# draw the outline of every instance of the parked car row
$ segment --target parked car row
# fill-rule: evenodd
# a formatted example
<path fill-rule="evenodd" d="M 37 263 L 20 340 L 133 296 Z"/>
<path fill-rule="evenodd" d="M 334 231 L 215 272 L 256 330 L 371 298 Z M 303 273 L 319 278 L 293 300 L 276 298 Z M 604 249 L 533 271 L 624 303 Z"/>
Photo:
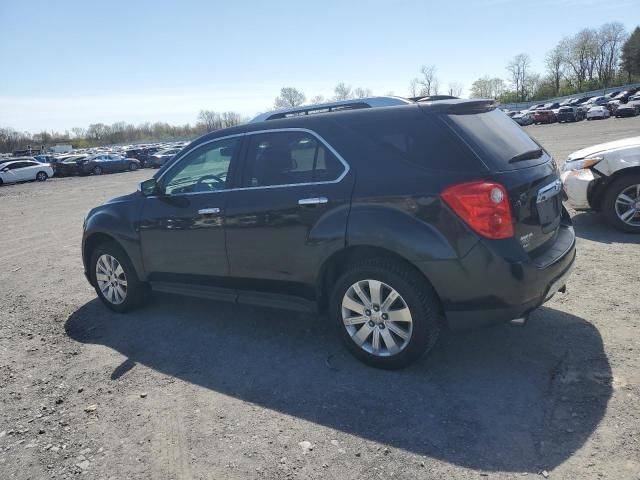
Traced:
<path fill-rule="evenodd" d="M 605 119 L 614 116 L 618 118 L 635 116 L 640 115 L 640 88 L 634 88 L 623 91 L 615 91 L 603 96 L 586 96 L 570 98 L 560 102 L 550 102 L 534 105 L 525 110 L 505 112 L 521 126 L 555 123 L 574 122 L 584 120 Z"/>

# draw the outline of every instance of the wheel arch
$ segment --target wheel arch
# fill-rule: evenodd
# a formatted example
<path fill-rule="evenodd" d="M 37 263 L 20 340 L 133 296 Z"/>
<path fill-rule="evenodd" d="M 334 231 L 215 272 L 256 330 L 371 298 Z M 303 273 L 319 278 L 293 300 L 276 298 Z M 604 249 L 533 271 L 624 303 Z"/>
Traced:
<path fill-rule="evenodd" d="M 630 174 L 640 174 L 640 165 L 634 166 L 617 170 L 607 177 L 603 177 L 605 181 L 597 182 L 593 189 L 588 194 L 588 200 L 593 209 L 597 211 L 601 211 L 603 202 L 607 192 L 610 187 L 617 179 Z"/>
<path fill-rule="evenodd" d="M 433 291 L 436 298 L 438 298 L 440 318 L 444 319 L 444 310 L 439 296 L 430 279 L 417 267 L 407 258 L 393 251 L 383 247 L 367 245 L 353 245 L 345 248 L 333 253 L 322 265 L 318 274 L 316 285 L 316 296 L 321 310 L 326 310 L 331 290 L 339 277 L 353 265 L 366 259 L 379 258 L 388 258 L 400 263 L 414 271 L 430 286 Z"/>
<path fill-rule="evenodd" d="M 90 281 L 91 281 L 90 266 L 91 257 L 96 248 L 105 243 L 111 242 L 116 244 L 125 254 L 133 266 L 139 279 L 144 280 L 146 277 L 142 268 L 138 260 L 127 247 L 126 242 L 121 241 L 117 236 L 103 231 L 96 231 L 87 235 L 83 241 L 82 250 L 82 257 L 84 265 Z"/>

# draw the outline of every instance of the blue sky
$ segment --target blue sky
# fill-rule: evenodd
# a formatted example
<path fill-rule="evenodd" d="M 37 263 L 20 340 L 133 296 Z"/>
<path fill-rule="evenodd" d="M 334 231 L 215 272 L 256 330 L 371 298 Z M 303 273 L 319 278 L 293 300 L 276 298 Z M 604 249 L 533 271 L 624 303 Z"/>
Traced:
<path fill-rule="evenodd" d="M 457 81 L 466 87 L 483 74 L 506 77 L 505 67 L 511 57 L 523 51 L 531 55 L 536 69 L 542 71 L 544 54 L 564 36 L 611 21 L 620 21 L 630 30 L 640 22 L 637 0 L 560 0 L 338 1 L 302 1 L 184 0 L 180 1 L 112 0 L 104 2 L 68 1 L 0 0 L 0 125 L 28 131 L 63 130 L 95 123 L 162 121 L 173 123 L 195 123 L 199 109 L 238 111 L 247 116 L 269 109 L 282 86 L 296 86 L 309 97 L 320 94 L 329 97 L 338 82 L 372 89 L 375 94 L 407 94 L 409 83 L 422 64 L 435 64 L 442 87 Z"/>

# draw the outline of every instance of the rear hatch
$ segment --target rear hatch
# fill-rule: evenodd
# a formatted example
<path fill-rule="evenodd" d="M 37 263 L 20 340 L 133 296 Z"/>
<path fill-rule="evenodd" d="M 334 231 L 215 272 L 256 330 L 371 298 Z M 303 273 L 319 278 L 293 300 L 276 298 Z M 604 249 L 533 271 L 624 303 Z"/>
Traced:
<path fill-rule="evenodd" d="M 524 250 L 534 256 L 553 244 L 561 221 L 562 211 L 561 183 L 557 166 L 549 154 L 520 127 L 501 111 L 487 108 L 486 111 L 466 113 L 462 110 L 444 115 L 445 121 L 467 144 L 489 169 L 488 179 L 502 184 L 507 191 L 514 222 L 514 236 Z"/>

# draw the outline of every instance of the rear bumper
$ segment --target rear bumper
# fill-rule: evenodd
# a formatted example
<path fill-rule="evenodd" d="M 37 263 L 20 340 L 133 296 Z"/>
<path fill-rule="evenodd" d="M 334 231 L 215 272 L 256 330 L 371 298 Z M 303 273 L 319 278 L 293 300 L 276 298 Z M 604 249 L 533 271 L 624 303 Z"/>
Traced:
<path fill-rule="evenodd" d="M 442 301 L 447 324 L 451 330 L 462 330 L 507 322 L 514 319 L 524 317 L 547 301 L 559 290 L 565 286 L 573 268 L 576 256 L 574 231 L 570 223 L 562 223 L 556 241 L 542 256 L 521 261 L 511 260 L 495 251 L 496 246 L 492 247 L 480 242 L 455 266 L 443 265 L 438 269 L 442 273 L 438 276 L 437 271 L 425 272 L 431 280 Z"/>

